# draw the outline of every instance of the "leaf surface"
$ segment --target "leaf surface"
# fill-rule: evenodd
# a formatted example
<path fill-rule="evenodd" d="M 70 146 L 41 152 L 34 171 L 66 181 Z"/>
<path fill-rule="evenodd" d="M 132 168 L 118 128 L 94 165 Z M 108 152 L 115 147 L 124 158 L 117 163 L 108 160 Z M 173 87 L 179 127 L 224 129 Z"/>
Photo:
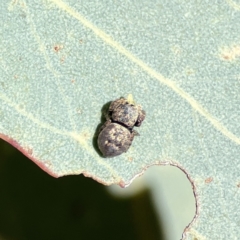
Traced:
<path fill-rule="evenodd" d="M 170 164 L 178 167 L 185 171 L 192 183 L 197 199 L 197 217 L 193 226 L 186 230 L 184 237 L 188 239 L 236 239 L 240 234 L 239 198 L 240 194 L 240 126 L 240 77 L 239 73 L 240 53 L 239 31 L 240 27 L 240 2 L 231 0 L 194 2 L 188 1 L 91 1 L 57 0 L 27 1 L 19 0 L 8 2 L 1 2 L 2 25 L 0 31 L 1 40 L 0 49 L 1 53 L 0 112 L 0 127 L 1 137 L 15 146 L 42 168 L 50 174 L 57 177 L 65 175 L 82 173 L 107 185 L 116 183 L 126 187 L 137 176 L 143 173 L 148 166 Z M 139 130 L 140 136 L 135 138 L 132 146 L 128 152 L 116 158 L 106 159 L 99 156 L 95 146 L 95 136 L 97 127 L 101 121 L 101 110 L 106 103 L 131 93 L 136 102 L 142 105 L 148 115 Z"/>

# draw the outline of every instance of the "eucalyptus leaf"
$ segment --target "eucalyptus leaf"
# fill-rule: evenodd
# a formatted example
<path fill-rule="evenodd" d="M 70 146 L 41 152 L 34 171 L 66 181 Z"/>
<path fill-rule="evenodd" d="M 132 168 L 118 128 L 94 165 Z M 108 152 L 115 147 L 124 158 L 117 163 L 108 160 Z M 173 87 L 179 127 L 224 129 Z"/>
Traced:
<path fill-rule="evenodd" d="M 151 165 L 174 165 L 182 169 L 188 176 L 196 196 L 197 211 L 195 220 L 184 233 L 184 239 L 238 239 L 240 235 L 240 212 L 239 208 L 240 188 L 240 93 L 240 1 L 225 0 L 199 1 L 178 0 L 166 1 L 110 1 L 40 0 L 36 1 L 15 0 L 1 1 L 0 58 L 0 127 L 1 137 L 19 149 L 43 169 L 53 176 L 58 177 L 71 174 L 83 174 L 107 185 L 116 183 L 124 187 L 130 184 L 135 177 L 141 174 Z M 96 144 L 97 131 L 106 104 L 122 96 L 127 97 L 130 93 L 146 112 L 146 118 L 139 130 L 140 136 L 135 138 L 129 151 L 115 158 L 103 158 L 99 155 Z"/>

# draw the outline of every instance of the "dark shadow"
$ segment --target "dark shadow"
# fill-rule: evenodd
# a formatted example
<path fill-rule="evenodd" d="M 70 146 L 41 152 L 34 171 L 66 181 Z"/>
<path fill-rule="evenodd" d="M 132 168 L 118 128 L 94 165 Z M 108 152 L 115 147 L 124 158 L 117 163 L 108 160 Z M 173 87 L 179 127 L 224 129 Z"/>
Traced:
<path fill-rule="evenodd" d="M 110 105 L 112 101 L 110 101 L 103 105 L 102 109 L 101 110 L 101 116 L 100 121 L 101 121 L 98 125 L 95 131 L 95 133 L 93 137 L 92 142 L 94 148 L 99 155 L 99 156 L 104 157 L 100 151 L 98 147 L 98 143 L 97 142 L 98 136 L 100 132 L 101 127 L 103 126 L 106 121 L 106 115 L 108 111 Z"/>
<path fill-rule="evenodd" d="M 57 179 L 50 176 L 42 170 L 21 153 L 7 143 L 0 139 L 0 237 L 9 240 L 77 240 L 81 239 L 93 240 L 104 239 L 108 240 L 112 239 L 117 240 L 155 240 L 164 239 L 159 237 L 159 227 L 156 218 L 156 214 L 151 202 L 151 196 L 147 189 L 133 198 L 125 199 L 121 199 L 115 198 L 109 195 L 104 186 L 82 175 L 78 176 L 68 176 Z"/>

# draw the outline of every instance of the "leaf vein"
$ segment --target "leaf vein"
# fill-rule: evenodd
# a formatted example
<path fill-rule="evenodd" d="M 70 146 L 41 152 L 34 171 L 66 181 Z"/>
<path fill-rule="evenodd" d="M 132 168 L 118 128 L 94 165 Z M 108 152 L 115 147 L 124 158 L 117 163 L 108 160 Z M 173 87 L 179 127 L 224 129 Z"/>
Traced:
<path fill-rule="evenodd" d="M 221 123 L 213 116 L 199 103 L 189 94 L 179 87 L 172 81 L 166 78 L 162 75 L 150 67 L 144 62 L 129 51 L 116 41 L 110 36 L 105 33 L 105 32 L 94 25 L 79 13 L 71 7 L 61 0 L 48 0 L 54 3 L 58 7 L 67 13 L 81 22 L 81 24 L 90 29 L 100 38 L 106 43 L 125 56 L 140 67 L 147 73 L 154 78 L 171 89 L 180 96 L 188 102 L 193 109 L 194 109 L 206 119 L 219 131 L 224 135 L 235 143 L 240 145 L 240 139 L 231 132 Z"/>

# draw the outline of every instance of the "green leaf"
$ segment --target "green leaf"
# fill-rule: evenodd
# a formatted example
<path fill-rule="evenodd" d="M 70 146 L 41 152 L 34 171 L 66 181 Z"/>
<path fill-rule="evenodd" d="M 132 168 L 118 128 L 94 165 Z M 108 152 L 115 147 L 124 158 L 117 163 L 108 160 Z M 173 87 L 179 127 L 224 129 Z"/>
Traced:
<path fill-rule="evenodd" d="M 147 167 L 155 164 L 162 165 L 170 164 L 179 167 L 188 175 L 197 197 L 197 219 L 185 234 L 186 239 L 236 239 L 240 234 L 239 198 L 240 192 L 240 126 L 240 83 L 239 78 L 240 45 L 239 41 L 240 15 L 240 2 L 236 0 L 195 2 L 191 1 L 73 1 L 50 0 L 34 1 L 19 1 L 1 2 L 1 39 L 0 50 L 1 54 L 0 111 L 0 127 L 1 137 L 15 146 L 47 172 L 56 177 L 71 174 L 83 174 L 107 185 L 115 183 L 126 187 L 137 176 L 143 173 Z M 95 147 L 95 135 L 97 127 L 101 121 L 102 107 L 108 102 L 131 93 L 136 102 L 142 105 L 148 115 L 139 130 L 141 136 L 135 138 L 132 146 L 127 153 L 115 158 L 107 159 L 100 157 Z"/>

